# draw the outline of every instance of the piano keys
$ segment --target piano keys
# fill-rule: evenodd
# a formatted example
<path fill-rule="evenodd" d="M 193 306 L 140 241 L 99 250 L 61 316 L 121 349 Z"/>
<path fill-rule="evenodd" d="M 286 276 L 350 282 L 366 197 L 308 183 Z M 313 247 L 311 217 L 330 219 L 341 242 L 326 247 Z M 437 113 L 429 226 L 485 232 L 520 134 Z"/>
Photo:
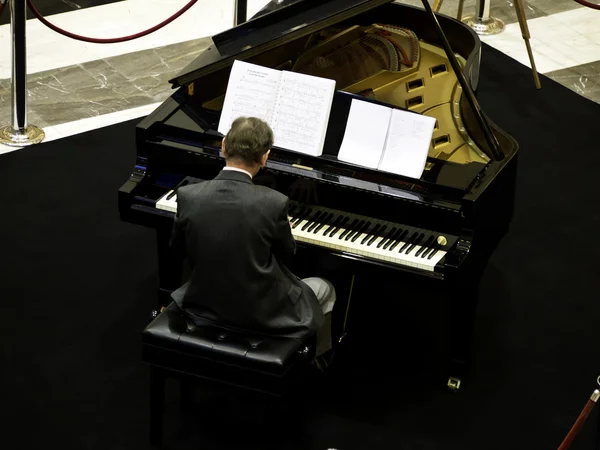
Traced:
<path fill-rule="evenodd" d="M 443 235 L 426 229 L 385 221 L 328 208 L 291 202 L 289 212 L 290 224 L 293 236 L 297 242 L 339 253 L 361 256 L 366 260 L 370 259 L 382 262 L 428 272 L 443 272 L 444 256 L 457 240 L 457 236 Z M 170 190 L 155 203 L 157 209 L 174 213 L 178 212 L 176 190 Z"/>
<path fill-rule="evenodd" d="M 137 160 L 131 175 L 119 191 L 119 209 L 122 220 L 156 229 L 157 238 L 160 306 L 170 303 L 170 293 L 182 284 L 181 266 L 171 256 L 169 245 L 179 186 L 214 178 L 225 164 L 220 152 L 222 135 L 216 132 L 231 66 L 236 59 L 268 67 L 328 77 L 336 80 L 336 91 L 329 120 L 323 155 L 318 158 L 299 154 L 284 148 L 273 148 L 268 163 L 254 181 L 280 191 L 290 198 L 290 225 L 298 246 L 298 261 L 309 259 L 311 271 L 317 275 L 321 261 L 336 261 L 336 270 L 368 276 L 372 271 L 389 276 L 404 286 L 416 277 L 436 292 L 442 291 L 448 305 L 449 351 L 447 387 L 457 390 L 468 370 L 474 312 L 478 301 L 478 287 L 489 258 L 508 229 L 513 211 L 518 146 L 512 137 L 488 119 L 475 100 L 482 44 L 475 32 L 462 23 L 440 14 L 436 19 L 429 11 L 385 0 L 286 0 L 269 4 L 250 21 L 212 37 L 212 45 L 171 81 L 175 93 L 137 126 Z M 353 98 L 433 116 L 437 120 L 424 173 L 418 180 L 344 163 L 337 158 L 351 102 Z"/>

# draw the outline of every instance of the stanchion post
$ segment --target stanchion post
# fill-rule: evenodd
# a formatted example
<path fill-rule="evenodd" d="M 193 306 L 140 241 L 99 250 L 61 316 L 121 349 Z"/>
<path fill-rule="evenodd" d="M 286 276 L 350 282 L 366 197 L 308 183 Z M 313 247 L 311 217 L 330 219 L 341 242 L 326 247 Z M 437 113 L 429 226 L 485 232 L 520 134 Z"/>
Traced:
<path fill-rule="evenodd" d="M 475 30 L 476 33 L 480 35 L 488 35 L 497 34 L 503 31 L 505 27 L 504 23 L 499 19 L 490 16 L 490 0 L 478 0 L 477 11 L 476 15 L 465 18 L 463 22 Z"/>
<path fill-rule="evenodd" d="M 10 0 L 12 51 L 11 109 L 11 125 L 0 128 L 0 144 L 19 147 L 40 143 L 46 135 L 41 128 L 28 124 L 27 109 L 27 81 L 26 58 L 26 0 Z"/>
<path fill-rule="evenodd" d="M 247 0 L 235 0 L 234 5 L 234 26 L 236 26 L 247 21 Z"/>

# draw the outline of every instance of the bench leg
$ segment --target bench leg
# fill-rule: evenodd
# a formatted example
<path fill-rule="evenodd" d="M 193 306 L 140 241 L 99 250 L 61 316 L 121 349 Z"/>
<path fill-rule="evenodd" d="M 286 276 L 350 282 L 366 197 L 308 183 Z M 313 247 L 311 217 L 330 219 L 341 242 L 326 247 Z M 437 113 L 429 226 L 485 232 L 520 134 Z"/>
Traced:
<path fill-rule="evenodd" d="M 165 377 L 163 372 L 159 369 L 155 368 L 150 368 L 150 443 L 156 447 L 160 447 L 162 439 L 163 423 L 164 395 L 165 397 Z"/>

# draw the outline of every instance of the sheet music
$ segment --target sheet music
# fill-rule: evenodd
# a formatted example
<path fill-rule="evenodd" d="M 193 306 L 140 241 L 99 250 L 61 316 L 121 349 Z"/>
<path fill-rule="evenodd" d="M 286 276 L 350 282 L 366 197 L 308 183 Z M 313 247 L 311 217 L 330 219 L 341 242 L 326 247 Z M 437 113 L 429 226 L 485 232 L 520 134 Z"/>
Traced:
<path fill-rule="evenodd" d="M 218 132 L 225 135 L 229 130 L 233 121 L 240 116 L 248 116 L 257 117 L 272 125 L 273 111 L 278 93 L 278 89 L 281 76 L 281 71 L 276 70 L 236 60 L 233 65 L 229 79 L 226 94 L 218 128 Z"/>
<path fill-rule="evenodd" d="M 332 101 L 335 90 L 335 81 L 303 74 L 284 71 L 281 77 L 278 97 L 271 126 L 274 132 L 274 142 L 276 146 L 314 156 L 318 156 L 322 154 Z"/>
<path fill-rule="evenodd" d="M 424 169 L 436 120 L 435 118 L 405 111 L 396 109 L 392 111 L 388 135 L 379 169 L 385 171 L 414 178 L 420 178 Z"/>
<path fill-rule="evenodd" d="M 352 99 L 350 110 L 342 143 L 338 155 L 338 159 L 347 162 L 375 169 L 378 167 L 383 153 L 390 120 L 392 112 L 391 108 L 355 99 Z"/>

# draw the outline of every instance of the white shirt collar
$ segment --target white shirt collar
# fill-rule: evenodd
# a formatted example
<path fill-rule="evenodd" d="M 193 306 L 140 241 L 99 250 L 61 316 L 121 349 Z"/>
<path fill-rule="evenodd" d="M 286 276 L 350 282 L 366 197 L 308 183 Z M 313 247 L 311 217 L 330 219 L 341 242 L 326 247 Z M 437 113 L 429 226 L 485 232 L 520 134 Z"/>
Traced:
<path fill-rule="evenodd" d="M 234 167 L 226 166 L 222 169 L 224 170 L 235 171 L 247 174 L 251 179 L 253 178 L 252 174 L 249 172 L 243 169 Z"/>

